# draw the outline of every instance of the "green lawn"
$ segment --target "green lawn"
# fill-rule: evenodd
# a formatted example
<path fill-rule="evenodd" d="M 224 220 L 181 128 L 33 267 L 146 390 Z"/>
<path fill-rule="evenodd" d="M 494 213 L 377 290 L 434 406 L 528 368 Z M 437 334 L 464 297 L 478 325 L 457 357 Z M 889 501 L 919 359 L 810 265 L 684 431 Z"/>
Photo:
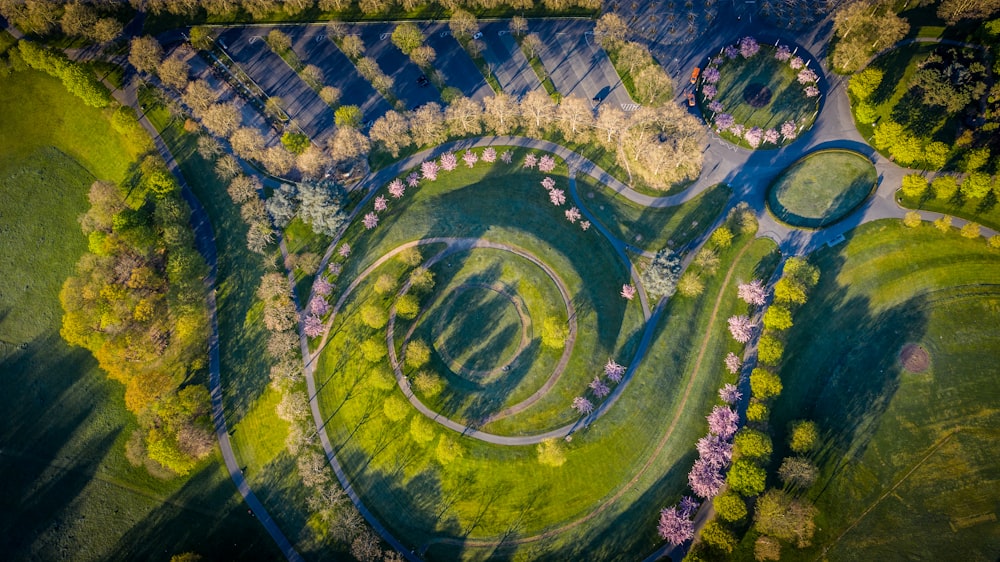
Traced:
<path fill-rule="evenodd" d="M 696 238 L 718 218 L 732 194 L 732 190 L 724 184 L 718 184 L 709 188 L 689 202 L 675 207 L 655 208 L 641 206 L 630 201 L 587 175 L 577 175 L 577 190 L 586 208 L 618 238 L 636 247 L 655 252 L 669 245 L 674 248 L 682 247 Z"/>
<path fill-rule="evenodd" d="M 11 74 L 0 87 L 0 187 L 5 195 L 0 213 L 4 234 L 0 239 L 0 262 L 5 273 L 0 283 L 0 367 L 5 422 L 0 433 L 3 448 L 0 466 L 0 548 L 7 559 L 162 559 L 190 549 L 210 558 L 228 557 L 270 559 L 280 555 L 258 524 L 249 518 L 217 454 L 189 477 L 160 481 L 125 459 L 125 441 L 138 424 L 125 409 L 122 386 L 107 379 L 86 351 L 66 346 L 58 334 L 62 315 L 57 293 L 87 246 L 76 218 L 88 208 L 86 192 L 94 178 L 124 181 L 138 155 L 111 128 L 103 112 L 82 105 L 53 78 L 31 71 Z"/>
<path fill-rule="evenodd" d="M 810 494 L 820 511 L 814 546 L 801 552 L 787 549 L 791 559 L 898 559 L 902 553 L 915 558 L 989 560 L 1000 550 L 1000 527 L 995 516 L 1000 494 L 998 392 L 994 384 L 1000 374 L 995 360 L 1000 352 L 1000 253 L 954 232 L 946 234 L 928 226 L 908 230 L 897 221 L 882 221 L 861 226 L 843 245 L 817 253 L 813 259 L 823 272 L 813 297 L 796 316 L 796 327 L 787 343 L 782 374 L 785 389 L 774 409 L 770 424 L 779 432 L 774 443 L 784 443 L 786 425 L 791 419 L 813 418 L 821 425 L 822 443 L 815 457 L 822 475 Z M 903 371 L 896 357 L 902 345 L 917 343 L 930 352 L 930 370 L 919 374 Z"/>
<path fill-rule="evenodd" d="M 843 150 L 825 150 L 812 153 L 792 164 L 769 186 L 767 202 L 769 211 L 782 221 L 797 227 L 818 228 L 833 224 L 851 212 L 871 194 L 876 185 L 878 174 L 870 160 L 859 153 Z"/>
<path fill-rule="evenodd" d="M 333 337 L 320 357 L 317 372 L 321 408 L 329 419 L 326 429 L 354 485 L 365 501 L 403 542 L 434 559 L 482 559 L 489 556 L 567 559 L 636 558 L 654 549 L 656 512 L 681 494 L 694 453 L 693 443 L 706 430 L 703 416 L 717 400 L 716 390 L 723 377 L 722 359 L 730 343 L 722 319 L 743 305 L 734 298 L 736 282 L 769 273 L 754 271 L 774 246 L 770 241 L 740 239 L 723 254 L 720 272 L 706 280 L 707 289 L 701 297 L 672 299 L 655 331 L 653 346 L 619 403 L 592 427 L 575 431 L 564 466 L 555 468 L 539 464 L 535 446 L 499 447 L 472 440 L 432 425 L 421 432 L 421 417 L 409 410 L 390 419 L 383 405 L 386 398 L 402 399 L 383 362 L 367 363 L 356 351 L 365 338 L 384 339 L 384 330 L 363 329 L 354 317 L 335 321 Z M 346 261 L 343 279 L 352 279 L 373 260 L 404 241 L 432 235 L 478 236 L 523 246 L 543 258 L 570 284 L 581 325 L 593 321 L 597 327 L 580 332 L 591 339 L 584 362 L 536 406 L 542 412 L 567 412 L 570 401 L 611 355 L 627 364 L 629 354 L 613 351 L 634 345 L 639 336 L 634 303 L 626 308 L 617 293 L 623 280 L 620 266 L 605 262 L 608 250 L 593 231 L 585 233 L 572 226 L 549 204 L 534 172 L 503 173 L 500 163 L 491 172 L 483 168 L 450 172 L 391 203 L 378 228 L 365 232 L 355 224 L 347 232 L 355 257 Z M 344 316 L 363 304 L 382 303 L 370 289 L 359 288 Z M 721 303 L 708 340 L 703 340 L 717 302 Z M 458 444 L 460 456 L 446 455 L 448 439 Z M 548 530 L 552 538 L 518 543 Z M 448 287 L 441 270 L 437 287 Z M 495 541 L 508 541 L 497 552 Z M 583 518 L 577 527 L 564 526 Z"/>
<path fill-rule="evenodd" d="M 964 199 L 958 194 L 947 202 L 936 198 L 910 197 L 903 196 L 901 192 L 897 192 L 896 197 L 898 202 L 904 207 L 938 212 L 970 220 L 1000 232 L 1000 208 L 996 191 L 992 191 L 987 196 L 980 200 Z"/>
<path fill-rule="evenodd" d="M 722 112 L 732 115 L 736 123 L 743 125 L 745 129 L 756 127 L 763 129 L 779 129 L 784 122 L 793 121 L 804 131 L 811 127 L 818 109 L 818 98 L 810 98 L 805 95 L 803 86 L 797 80 L 798 71 L 791 69 L 788 63 L 779 61 L 774 57 L 775 49 L 768 45 L 761 45 L 760 51 L 753 58 L 745 59 L 740 56 L 731 60 L 727 59 L 719 66 L 720 78 L 716 85 L 718 93 L 713 100 L 722 104 Z M 744 97 L 748 92 L 761 87 L 768 89 L 770 94 L 764 104 L 756 108 Z M 726 140 L 746 147 L 750 146 L 746 140 L 727 131 L 719 134 Z M 698 88 L 698 98 L 704 115 L 710 116 L 711 112 L 707 108 L 709 101 L 702 94 L 703 85 Z M 764 143 L 762 147 L 773 147 L 777 146 Z"/>

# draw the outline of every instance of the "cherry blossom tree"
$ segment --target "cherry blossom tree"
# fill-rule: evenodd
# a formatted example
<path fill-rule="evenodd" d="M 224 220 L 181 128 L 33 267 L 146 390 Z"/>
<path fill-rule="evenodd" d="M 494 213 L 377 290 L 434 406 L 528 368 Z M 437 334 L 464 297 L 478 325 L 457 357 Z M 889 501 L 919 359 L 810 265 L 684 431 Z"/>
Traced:
<path fill-rule="evenodd" d="M 790 59 L 789 64 L 792 69 L 797 70 L 803 68 L 804 62 L 802 58 L 797 56 L 795 56 Z"/>
<path fill-rule="evenodd" d="M 309 302 L 309 313 L 320 317 L 326 314 L 330 308 L 326 299 L 319 295 L 315 295 Z"/>
<path fill-rule="evenodd" d="M 715 100 L 710 102 L 707 107 L 711 111 L 715 113 L 720 113 L 724 108 L 720 101 Z"/>
<path fill-rule="evenodd" d="M 401 180 L 397 178 L 392 181 L 388 186 L 388 190 L 390 194 L 393 198 L 398 199 L 402 197 L 405 193 L 405 188 L 404 184 Z"/>
<path fill-rule="evenodd" d="M 787 61 L 791 58 L 792 54 L 790 49 L 785 45 L 780 45 L 777 49 L 775 54 L 775 58 L 779 61 L 783 62 Z"/>
<path fill-rule="evenodd" d="M 718 467 L 714 466 L 706 460 L 700 458 L 694 462 L 688 477 L 688 481 L 691 488 L 695 495 L 704 499 L 710 499 L 717 495 L 724 483 L 724 479 Z"/>
<path fill-rule="evenodd" d="M 611 358 L 608 361 L 604 368 L 605 374 L 609 379 L 615 383 L 617 383 L 621 381 L 626 371 L 626 367 L 618 363 Z"/>
<path fill-rule="evenodd" d="M 721 130 L 726 130 L 731 128 L 735 123 L 735 121 L 732 115 L 727 113 L 721 113 L 716 116 L 715 123 L 717 127 Z"/>
<path fill-rule="evenodd" d="M 338 250 L 338 254 L 342 257 L 346 258 L 350 256 L 351 252 L 351 246 L 345 242 L 340 247 Z"/>
<path fill-rule="evenodd" d="M 754 126 L 747 130 L 744 137 L 750 145 L 751 147 L 755 148 L 759 146 L 762 140 L 763 136 L 763 130 L 759 127 Z"/>
<path fill-rule="evenodd" d="M 583 231 L 588 231 L 591 226 L 591 222 L 586 220 L 580 222 L 580 226 Z"/>
<path fill-rule="evenodd" d="M 776 144 L 779 142 L 780 138 L 779 134 L 777 130 L 773 128 L 767 129 L 764 133 L 764 141 L 772 144 Z"/>
<path fill-rule="evenodd" d="M 727 355 L 724 361 L 726 367 L 730 373 L 734 374 L 738 372 L 742 366 L 742 362 L 738 356 L 734 353 L 730 352 Z"/>
<path fill-rule="evenodd" d="M 538 161 L 538 170 L 545 173 L 551 172 L 555 168 L 556 164 L 554 158 L 550 155 L 546 154 L 541 157 Z"/>
<path fill-rule="evenodd" d="M 812 69 L 806 68 L 800 71 L 797 76 L 798 83 L 805 85 L 814 83 L 818 81 L 818 75 Z"/>
<path fill-rule="evenodd" d="M 377 214 L 373 212 L 370 212 L 365 215 L 363 219 L 363 223 L 364 227 L 368 230 L 374 229 L 378 225 L 379 219 Z"/>
<path fill-rule="evenodd" d="M 423 178 L 428 180 L 433 181 L 437 179 L 437 175 L 440 168 L 436 162 L 432 161 L 428 161 L 421 164 L 421 173 Z"/>
<path fill-rule="evenodd" d="M 572 207 L 565 211 L 565 216 L 568 221 L 575 224 L 581 217 L 580 210 L 576 207 Z"/>
<path fill-rule="evenodd" d="M 820 91 L 815 85 L 810 85 L 803 90 L 807 97 L 816 97 L 820 95 Z"/>
<path fill-rule="evenodd" d="M 739 47 L 741 55 L 745 58 L 750 58 L 757 54 L 760 48 L 758 42 L 752 37 L 746 36 L 739 41 Z"/>
<path fill-rule="evenodd" d="M 787 140 L 791 140 L 797 137 L 797 128 L 794 121 L 787 121 L 782 124 L 780 130 L 783 137 Z"/>
<path fill-rule="evenodd" d="M 660 537 L 675 546 L 682 544 L 692 539 L 694 535 L 694 525 L 692 520 L 688 517 L 683 516 L 679 510 L 675 507 L 661 509 L 657 530 Z"/>
<path fill-rule="evenodd" d="M 536 167 L 538 162 L 537 157 L 533 154 L 529 154 L 525 156 L 523 165 L 525 169 L 526 168 L 531 169 Z"/>
<path fill-rule="evenodd" d="M 375 198 L 374 205 L 374 210 L 377 212 L 385 211 L 387 208 L 388 201 L 386 197 L 380 195 Z"/>
<path fill-rule="evenodd" d="M 318 316 L 310 314 L 304 319 L 304 331 L 306 336 L 312 338 L 320 336 L 323 331 L 323 324 L 321 318 Z"/>
<path fill-rule="evenodd" d="M 552 190 L 555 186 L 555 180 L 554 180 L 550 177 L 545 177 L 541 182 L 542 186 L 547 190 Z"/>
<path fill-rule="evenodd" d="M 503 162 L 507 164 L 511 164 L 513 155 L 511 151 L 507 150 L 500 155 L 500 160 Z"/>
<path fill-rule="evenodd" d="M 719 80 L 721 76 L 719 70 L 713 66 L 708 66 L 705 70 L 702 76 L 704 82 L 710 84 L 716 84 Z"/>
<path fill-rule="evenodd" d="M 577 397 L 573 399 L 572 406 L 575 409 L 582 415 L 586 415 L 592 412 L 594 408 L 593 404 L 587 399 L 583 397 Z"/>
<path fill-rule="evenodd" d="M 321 275 L 316 280 L 314 283 L 313 288 L 314 293 L 325 297 L 331 294 L 333 286 L 325 277 Z"/>
<path fill-rule="evenodd" d="M 610 388 L 599 377 L 595 377 L 589 385 L 589 387 L 597 398 L 603 398 L 607 396 L 610 392 Z"/>
<path fill-rule="evenodd" d="M 445 171 L 450 171 L 454 170 L 457 166 L 457 158 L 453 152 L 449 152 L 444 154 L 440 158 L 440 167 Z"/>
<path fill-rule="evenodd" d="M 705 97 L 710 100 L 714 99 L 717 94 L 717 88 L 713 85 L 707 84 L 702 87 L 702 92 Z"/>
<path fill-rule="evenodd" d="M 696 447 L 699 457 L 715 468 L 720 469 L 728 466 L 732 459 L 733 447 L 732 443 L 716 435 L 708 435 L 698 440 Z"/>
<path fill-rule="evenodd" d="M 723 50 L 726 57 L 730 59 L 734 59 L 738 57 L 740 53 L 738 48 L 733 45 L 727 45 Z"/>
<path fill-rule="evenodd" d="M 636 295 L 636 289 L 633 285 L 629 284 L 623 284 L 621 292 L 621 296 L 627 300 L 632 300 Z"/>
<path fill-rule="evenodd" d="M 747 316 L 743 315 L 736 315 L 728 318 L 728 326 L 732 336 L 738 343 L 747 343 L 751 337 L 755 326 Z"/>
<path fill-rule="evenodd" d="M 689 496 L 683 496 L 678 505 L 679 512 L 683 517 L 690 518 L 694 515 L 700 505 L 698 501 Z"/>
<path fill-rule="evenodd" d="M 767 291 L 762 281 L 756 279 L 748 283 L 742 283 L 738 285 L 738 298 L 751 305 L 760 306 L 765 304 L 767 297 Z"/>
<path fill-rule="evenodd" d="M 710 432 L 724 439 L 729 439 L 735 434 L 738 424 L 738 414 L 732 409 L 726 406 L 715 406 L 712 412 L 706 418 L 709 423 L 709 428 Z"/>
<path fill-rule="evenodd" d="M 491 163 L 496 162 L 497 155 L 496 150 L 492 147 L 487 147 L 483 152 L 481 158 L 484 162 Z"/>
<path fill-rule="evenodd" d="M 476 163 L 479 159 L 478 155 L 474 152 L 468 149 L 463 155 L 463 161 L 469 168 L 473 168 Z"/>
<path fill-rule="evenodd" d="M 722 400 L 728 404 L 735 404 L 742 396 L 742 394 L 735 385 L 727 383 L 719 390 L 719 395 Z"/>
<path fill-rule="evenodd" d="M 406 182 L 408 187 L 413 188 L 417 187 L 419 185 L 420 175 L 416 172 L 411 172 L 407 177 Z"/>
<path fill-rule="evenodd" d="M 562 190 L 553 188 L 549 193 L 551 203 L 554 205 L 559 206 L 563 205 L 566 201 L 565 192 Z"/>
<path fill-rule="evenodd" d="M 342 264 L 336 262 L 332 262 L 326 267 L 329 274 L 335 277 L 339 275 L 342 271 Z"/>
<path fill-rule="evenodd" d="M 729 128 L 730 132 L 738 137 L 742 136 L 745 130 L 744 125 L 738 123 L 733 125 Z"/>

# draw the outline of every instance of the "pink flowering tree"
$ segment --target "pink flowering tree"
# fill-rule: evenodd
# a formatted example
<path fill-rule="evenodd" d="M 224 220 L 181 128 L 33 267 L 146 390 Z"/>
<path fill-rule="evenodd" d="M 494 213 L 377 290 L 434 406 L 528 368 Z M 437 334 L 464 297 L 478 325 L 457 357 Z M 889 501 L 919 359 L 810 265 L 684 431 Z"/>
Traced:
<path fill-rule="evenodd" d="M 562 190 L 553 188 L 549 193 L 550 200 L 553 205 L 559 206 L 563 205 L 566 201 L 565 192 Z"/>
<path fill-rule="evenodd" d="M 797 137 L 797 128 L 794 121 L 787 121 L 782 124 L 780 130 L 783 137 L 787 140 L 791 140 Z"/>
<path fill-rule="evenodd" d="M 497 154 L 496 150 L 492 147 L 487 147 L 483 152 L 481 158 L 484 162 L 491 163 L 495 162 L 497 158 Z"/>
<path fill-rule="evenodd" d="M 764 141 L 768 143 L 774 144 L 778 144 L 780 137 L 779 132 L 773 128 L 769 128 L 764 133 Z"/>
<path fill-rule="evenodd" d="M 554 170 L 556 163 L 554 159 L 551 155 L 546 154 L 541 157 L 538 162 L 538 170 L 544 173 L 548 173 Z"/>
<path fill-rule="evenodd" d="M 740 54 L 745 58 L 750 58 L 757 54 L 760 48 L 758 42 L 752 37 L 747 36 L 741 39 L 739 43 Z"/>
<path fill-rule="evenodd" d="M 626 367 L 616 362 L 610 357 L 608 361 L 604 367 L 604 371 L 609 380 L 617 384 L 621 381 L 626 371 Z"/>
<path fill-rule="evenodd" d="M 816 97 L 820 95 L 820 90 L 814 85 L 808 85 L 804 90 L 805 95 L 808 97 Z"/>
<path fill-rule="evenodd" d="M 717 468 L 722 468 L 728 466 L 732 459 L 733 448 L 733 444 L 726 440 L 716 435 L 708 435 L 699 439 L 696 445 L 700 458 L 705 460 L 709 464 Z"/>
<path fill-rule="evenodd" d="M 727 383 L 719 390 L 719 395 L 721 400 L 728 404 L 733 404 L 740 400 L 742 394 L 735 385 Z"/>
<path fill-rule="evenodd" d="M 708 420 L 710 433 L 717 435 L 723 439 L 730 439 L 736 432 L 738 425 L 738 415 L 732 408 L 725 406 L 715 406 L 712 411 L 706 418 Z"/>
<path fill-rule="evenodd" d="M 740 53 L 739 49 L 734 45 L 727 45 L 723 50 L 723 52 L 728 59 L 734 59 L 738 57 Z"/>
<path fill-rule="evenodd" d="M 797 56 L 795 56 L 790 59 L 789 64 L 790 67 L 795 70 L 798 70 L 804 67 L 804 63 L 803 59 Z"/>
<path fill-rule="evenodd" d="M 478 155 L 474 152 L 468 149 L 463 155 L 463 161 L 469 168 L 473 168 L 476 163 L 479 159 Z"/>
<path fill-rule="evenodd" d="M 324 296 L 329 296 L 332 292 L 333 286 L 324 276 L 320 275 L 314 283 L 313 288 L 313 292 L 318 295 Z"/>
<path fill-rule="evenodd" d="M 450 171 L 454 170 L 457 166 L 457 158 L 454 153 L 450 152 L 443 154 L 440 158 L 440 164 L 441 168 L 445 171 Z"/>
<path fill-rule="evenodd" d="M 734 374 L 738 372 L 742 366 L 742 361 L 735 353 L 729 352 L 723 361 L 727 369 L 730 373 Z"/>
<path fill-rule="evenodd" d="M 573 399 L 572 408 L 578 411 L 582 415 L 586 415 L 593 412 L 594 407 L 591 401 L 584 397 L 580 396 Z"/>
<path fill-rule="evenodd" d="M 387 205 L 388 201 L 386 197 L 380 195 L 375 198 L 374 205 L 374 210 L 377 212 L 385 211 L 387 209 Z"/>
<path fill-rule="evenodd" d="M 320 336 L 323 331 L 323 324 L 321 318 L 318 316 L 310 314 L 305 317 L 304 324 L 304 332 L 307 337 L 312 338 Z"/>
<path fill-rule="evenodd" d="M 536 167 L 538 162 L 538 158 L 533 154 L 527 154 L 524 159 L 523 167 L 528 169 L 532 169 Z"/>
<path fill-rule="evenodd" d="M 766 288 L 761 280 L 755 279 L 748 283 L 743 283 L 739 284 L 737 294 L 738 298 L 751 305 L 760 306 L 766 304 L 767 292 Z"/>
<path fill-rule="evenodd" d="M 507 150 L 500 155 L 500 159 L 503 163 L 507 164 L 511 164 L 513 155 L 511 151 Z"/>
<path fill-rule="evenodd" d="M 342 271 L 342 264 L 336 262 L 332 262 L 327 266 L 327 270 L 329 274 L 335 277 L 339 275 Z"/>
<path fill-rule="evenodd" d="M 676 507 L 661 509 L 657 531 L 660 537 L 668 542 L 672 545 L 677 546 L 691 540 L 694 535 L 694 525 L 692 520 L 688 517 L 683 516 Z"/>
<path fill-rule="evenodd" d="M 711 111 L 715 113 L 719 113 L 723 110 L 723 106 L 720 101 L 714 100 L 709 103 L 707 107 Z"/>
<path fill-rule="evenodd" d="M 407 177 L 406 182 L 407 186 L 411 188 L 415 188 L 419 185 L 420 175 L 416 172 L 411 172 Z"/>
<path fill-rule="evenodd" d="M 775 58 L 779 61 L 784 62 L 788 61 L 792 55 L 791 50 L 785 45 L 780 45 L 777 49 L 775 54 Z"/>
<path fill-rule="evenodd" d="M 730 132 L 738 137 L 742 136 L 745 130 L 744 125 L 738 123 L 733 125 L 729 128 Z"/>
<path fill-rule="evenodd" d="M 763 130 L 759 127 L 754 127 L 749 128 L 743 136 L 752 148 L 757 148 L 760 144 L 763 138 Z"/>
<path fill-rule="evenodd" d="M 632 300 L 636 295 L 636 289 L 634 285 L 628 284 L 623 284 L 621 292 L 621 296 L 627 300 Z"/>
<path fill-rule="evenodd" d="M 388 191 L 393 198 L 398 199 L 402 197 L 405 193 L 405 188 L 404 184 L 401 180 L 397 178 L 390 183 L 388 187 Z"/>
<path fill-rule="evenodd" d="M 363 218 L 363 223 L 364 227 L 368 230 L 374 229 L 378 225 L 379 219 L 378 215 L 374 212 L 368 212 Z"/>
<path fill-rule="evenodd" d="M 555 186 L 555 180 L 547 176 L 541 181 L 541 185 L 547 190 L 552 190 Z"/>
<path fill-rule="evenodd" d="M 709 84 L 705 84 L 702 89 L 703 94 L 706 98 L 710 100 L 714 99 L 718 92 L 716 86 Z"/>
<path fill-rule="evenodd" d="M 734 117 L 730 114 L 726 113 L 719 113 L 716 117 L 715 122 L 716 126 L 721 130 L 727 130 L 731 128 L 735 123 Z"/>
<path fill-rule="evenodd" d="M 591 222 L 586 220 L 580 222 L 580 228 L 584 231 L 588 231 L 591 226 Z"/>
<path fill-rule="evenodd" d="M 709 499 L 715 497 L 721 489 L 724 483 L 724 479 L 719 468 L 713 465 L 706 460 L 700 458 L 694 462 L 688 477 L 689 486 L 696 495 L 704 499 Z"/>
<path fill-rule="evenodd" d="M 589 385 L 589 387 L 597 398 L 604 398 L 610 393 L 610 389 L 607 384 L 602 381 L 599 377 L 595 377 Z"/>
<path fill-rule="evenodd" d="M 346 258 L 350 256 L 351 252 L 351 246 L 345 242 L 340 246 L 338 250 L 338 254 L 342 257 Z"/>
<path fill-rule="evenodd" d="M 712 84 L 716 84 L 719 80 L 721 76 L 719 70 L 713 66 L 707 67 L 702 75 L 702 78 L 705 83 Z"/>
<path fill-rule="evenodd" d="M 575 224 L 581 217 L 580 210 L 575 206 L 565 211 L 565 216 L 568 221 Z"/>
<path fill-rule="evenodd" d="M 309 313 L 321 317 L 329 311 L 330 307 L 326 299 L 320 295 L 316 295 L 309 301 L 308 310 L 309 308 Z"/>
<path fill-rule="evenodd" d="M 684 517 L 691 518 L 696 512 L 701 503 L 689 496 L 684 496 L 679 503 L 678 507 L 680 514 Z"/>
<path fill-rule="evenodd" d="M 428 180 L 433 181 L 437 179 L 437 175 L 440 169 L 439 165 L 433 161 L 429 161 L 421 163 L 421 173 L 423 178 Z"/>
<path fill-rule="evenodd" d="M 737 342 L 746 344 L 751 339 L 755 326 L 747 316 L 743 315 L 734 315 L 728 319 L 728 324 L 729 330 L 732 336 Z"/>
<path fill-rule="evenodd" d="M 805 68 L 800 71 L 797 76 L 798 82 L 803 85 L 816 83 L 818 80 L 818 76 L 816 72 L 809 68 Z"/>

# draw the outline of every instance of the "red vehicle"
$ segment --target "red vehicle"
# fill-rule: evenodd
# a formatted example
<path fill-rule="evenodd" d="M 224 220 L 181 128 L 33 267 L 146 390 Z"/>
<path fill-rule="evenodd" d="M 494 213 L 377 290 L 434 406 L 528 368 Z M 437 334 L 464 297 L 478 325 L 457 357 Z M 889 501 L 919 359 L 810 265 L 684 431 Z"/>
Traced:
<path fill-rule="evenodd" d="M 690 81 L 691 84 L 695 84 L 697 80 L 700 73 L 700 69 L 699 67 L 695 67 L 692 73 Z"/>

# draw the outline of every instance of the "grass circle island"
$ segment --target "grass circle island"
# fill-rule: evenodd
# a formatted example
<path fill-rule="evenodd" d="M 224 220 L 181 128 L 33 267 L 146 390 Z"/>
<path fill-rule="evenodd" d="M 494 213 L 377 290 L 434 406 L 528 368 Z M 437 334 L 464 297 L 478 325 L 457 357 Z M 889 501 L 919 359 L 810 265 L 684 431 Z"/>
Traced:
<path fill-rule="evenodd" d="M 839 149 L 813 152 L 789 166 L 772 184 L 767 194 L 767 206 L 771 213 L 782 222 L 800 228 L 820 228 L 828 226 L 840 220 L 864 202 L 875 188 L 878 176 L 876 169 L 869 159 L 860 153 Z"/>

